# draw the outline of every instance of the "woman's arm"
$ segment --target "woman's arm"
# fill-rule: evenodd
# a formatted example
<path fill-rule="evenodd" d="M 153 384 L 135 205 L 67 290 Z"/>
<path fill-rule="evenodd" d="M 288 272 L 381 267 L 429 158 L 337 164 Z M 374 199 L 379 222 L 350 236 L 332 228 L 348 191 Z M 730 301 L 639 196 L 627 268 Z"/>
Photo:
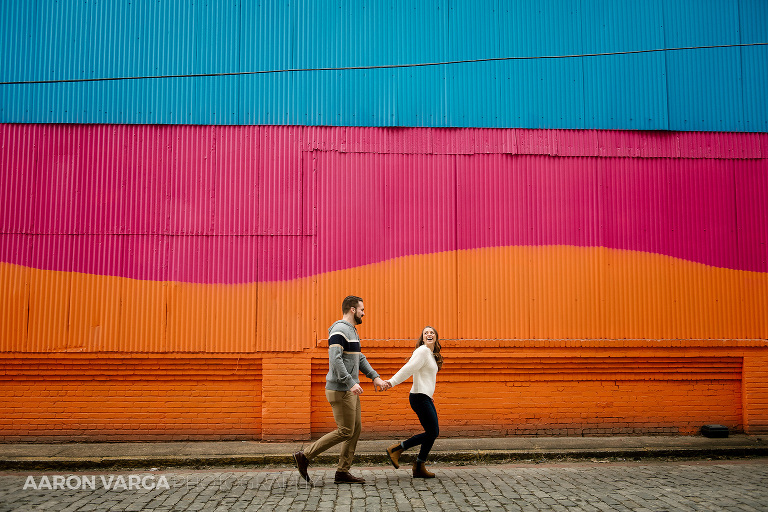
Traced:
<path fill-rule="evenodd" d="M 428 347 L 422 345 L 415 350 L 407 363 L 391 378 L 387 380 L 393 387 L 401 383 L 409 378 L 427 362 L 427 358 L 431 356 L 431 352 Z"/>

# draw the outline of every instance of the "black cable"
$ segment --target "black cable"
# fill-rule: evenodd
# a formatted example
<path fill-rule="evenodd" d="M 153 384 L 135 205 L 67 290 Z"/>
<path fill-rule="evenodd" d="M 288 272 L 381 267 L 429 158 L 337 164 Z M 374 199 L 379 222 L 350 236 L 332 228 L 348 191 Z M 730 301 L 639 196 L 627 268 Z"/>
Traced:
<path fill-rule="evenodd" d="M 234 72 L 170 75 L 89 78 L 73 79 L 0 82 L 0 85 L 46 84 L 88 82 L 134 80 L 173 78 L 180 78 L 232 76 L 282 73 L 318 71 L 335 71 L 408 68 L 473 63 L 520 60 L 555 59 L 625 55 L 659 52 L 741 47 L 766 46 L 768 43 L 747 43 L 745 44 L 737 44 L 668 48 L 584 54 L 541 56 L 524 56 L 475 59 L 425 63 L 360 66 L 316 68 L 303 68 Z"/>

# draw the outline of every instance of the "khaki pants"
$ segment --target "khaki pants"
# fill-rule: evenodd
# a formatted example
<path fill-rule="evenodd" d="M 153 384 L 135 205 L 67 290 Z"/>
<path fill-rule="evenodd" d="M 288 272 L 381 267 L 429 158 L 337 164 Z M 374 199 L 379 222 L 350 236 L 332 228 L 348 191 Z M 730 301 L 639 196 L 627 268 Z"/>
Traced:
<path fill-rule="evenodd" d="M 353 460 L 357 442 L 361 431 L 361 418 L 360 397 L 349 391 L 336 391 L 326 389 L 326 396 L 332 408 L 334 417 L 338 428 L 320 438 L 304 450 L 305 455 L 310 462 L 313 458 L 339 443 L 343 443 L 341 450 L 337 471 L 348 472 Z"/>

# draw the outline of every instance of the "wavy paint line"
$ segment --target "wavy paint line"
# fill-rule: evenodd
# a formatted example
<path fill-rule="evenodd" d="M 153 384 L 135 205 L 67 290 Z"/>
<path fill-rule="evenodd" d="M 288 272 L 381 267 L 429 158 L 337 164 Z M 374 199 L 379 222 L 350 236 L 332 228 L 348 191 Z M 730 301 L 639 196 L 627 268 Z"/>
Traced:
<path fill-rule="evenodd" d="M 492 248 L 403 257 L 380 263 L 288 281 L 233 285 L 143 281 L 70 272 L 47 271 L 0 263 L 0 351 L 241 352 L 306 349 L 324 337 L 327 326 L 338 317 L 341 298 L 353 292 L 365 298 L 367 314 L 360 334 L 366 339 L 412 339 L 424 325 L 435 325 L 444 339 L 484 339 L 561 340 L 565 339 L 610 340 L 768 340 L 768 274 L 717 268 L 659 255 L 629 251 L 561 246 Z"/>

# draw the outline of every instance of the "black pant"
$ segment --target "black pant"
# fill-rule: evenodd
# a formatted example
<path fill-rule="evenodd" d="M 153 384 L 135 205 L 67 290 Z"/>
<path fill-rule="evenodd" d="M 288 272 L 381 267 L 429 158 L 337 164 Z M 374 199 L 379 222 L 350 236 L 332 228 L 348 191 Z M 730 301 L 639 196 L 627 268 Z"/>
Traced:
<path fill-rule="evenodd" d="M 404 449 L 408 449 L 421 444 L 421 448 L 417 458 L 420 462 L 426 462 L 435 440 L 439 434 L 439 429 L 437 413 L 432 398 L 424 394 L 418 393 L 410 393 L 409 398 L 411 407 L 418 417 L 425 432 L 415 435 L 403 442 Z"/>

